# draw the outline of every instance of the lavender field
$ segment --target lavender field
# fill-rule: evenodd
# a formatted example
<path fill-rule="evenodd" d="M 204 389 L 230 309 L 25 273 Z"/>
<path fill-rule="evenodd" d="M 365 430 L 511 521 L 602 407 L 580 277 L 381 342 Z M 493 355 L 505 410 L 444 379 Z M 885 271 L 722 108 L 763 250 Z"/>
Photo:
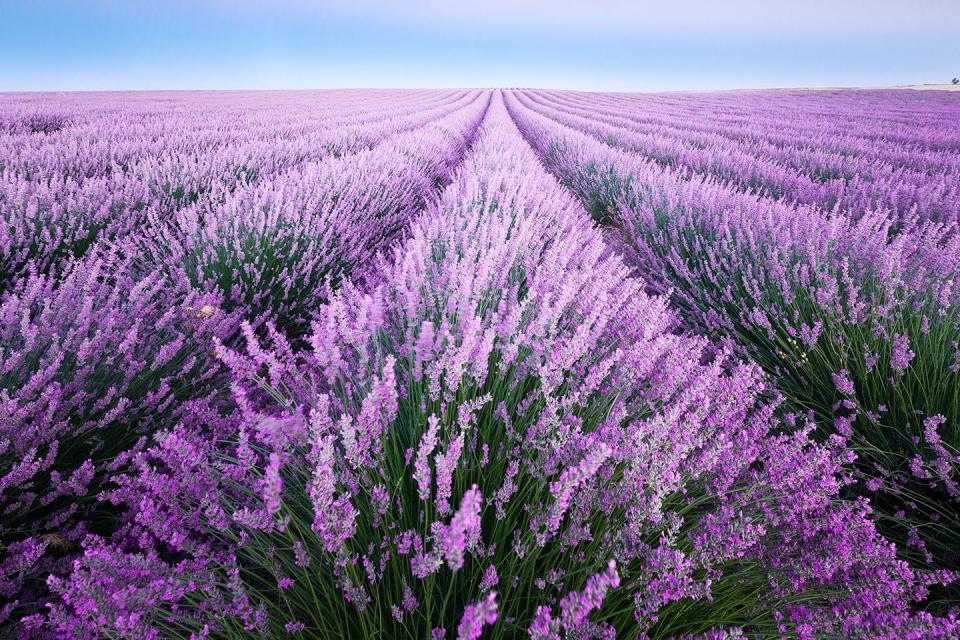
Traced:
<path fill-rule="evenodd" d="M 865 90 L 631 94 L 530 90 L 332 90 L 288 92 L 24 93 L 0 95 L 0 638 L 252 638 L 501 639 L 960 638 L 960 91 Z"/>

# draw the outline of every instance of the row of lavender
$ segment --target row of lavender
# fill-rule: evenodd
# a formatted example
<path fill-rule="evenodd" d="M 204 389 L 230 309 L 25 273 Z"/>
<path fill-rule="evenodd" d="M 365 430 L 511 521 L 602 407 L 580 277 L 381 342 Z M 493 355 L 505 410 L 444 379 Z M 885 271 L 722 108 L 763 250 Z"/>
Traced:
<path fill-rule="evenodd" d="M 365 149 L 400 131 L 415 129 L 474 100 L 477 93 L 462 92 L 455 94 L 391 94 L 373 96 L 292 94 L 279 96 L 204 94 L 187 98 L 164 94 L 73 97 L 68 100 L 38 96 L 5 103 L 0 133 L 0 205 L 5 215 L 0 235 L 0 284 L 6 288 L 24 271 L 54 271 L 60 261 L 81 255 L 97 237 L 139 234 L 149 214 L 165 218 L 188 206 L 201 211 L 216 210 L 230 193 L 299 170 L 303 165 Z"/>
<path fill-rule="evenodd" d="M 914 168 L 914 192 L 927 191 L 939 214 L 915 201 L 907 208 L 845 210 L 807 203 L 792 186 L 806 174 L 787 165 L 776 165 L 777 198 L 749 192 L 738 178 L 751 170 L 752 156 L 767 162 L 768 147 L 762 138 L 778 138 L 776 119 L 755 121 L 756 138 L 707 147 L 665 169 L 658 155 L 641 149 L 635 129 L 604 124 L 603 102 L 619 104 L 621 120 L 655 118 L 646 107 L 633 111 L 627 98 L 597 98 L 599 115 L 587 119 L 564 105 L 587 97 L 562 95 L 550 101 L 535 93 L 516 93 L 508 102 L 522 129 L 550 167 L 610 226 L 612 237 L 652 290 L 669 294 L 687 332 L 709 336 L 764 367 L 793 411 L 809 415 L 819 426 L 819 439 L 841 435 L 858 455 L 856 493 L 870 497 L 884 531 L 899 542 L 902 554 L 921 566 L 960 569 L 960 249 L 957 219 L 960 208 L 950 199 L 960 185 L 956 176 L 942 189 L 960 152 L 955 146 L 956 127 L 921 129 L 907 146 L 922 158 L 939 157 L 940 170 Z M 878 120 L 893 121 L 912 106 L 920 123 L 960 121 L 960 104 L 950 96 L 850 92 L 825 99 L 814 93 L 812 98 L 831 116 L 846 105 L 868 105 L 880 109 Z M 869 123 L 849 128 L 845 144 L 852 162 L 864 162 L 863 182 L 886 172 L 884 136 L 901 142 L 904 131 L 872 132 Z M 802 96 L 773 97 L 744 97 L 739 116 L 750 118 L 763 103 L 804 104 Z M 653 101 L 663 113 L 710 103 L 709 98 L 664 98 Z M 664 147 L 682 149 L 685 130 L 656 123 Z M 792 123 L 803 137 L 808 123 L 813 141 L 821 118 Z M 739 97 L 722 96 L 713 100 L 733 111 Z M 876 180 L 880 203 L 896 201 L 882 195 L 883 180 Z M 698 161 L 709 156 L 715 168 L 707 171 Z M 799 151 L 792 167 L 806 163 Z M 873 155 L 860 150 L 877 142 Z M 688 129 L 703 125 L 699 117 Z"/>
<path fill-rule="evenodd" d="M 481 121 L 489 96 L 476 92 L 320 94 L 164 96 L 24 97 L 5 110 L 3 196 L 0 382 L 0 536 L 0 617 L 10 622 L 43 612 L 48 576 L 68 573 L 87 535 L 115 533 L 118 511 L 102 502 L 100 492 L 149 444 L 155 431 L 176 425 L 189 402 L 203 400 L 218 406 L 229 401 L 229 380 L 213 352 L 213 340 L 236 341 L 241 318 L 300 326 L 331 283 L 363 263 L 381 243 L 390 243 L 450 175 Z M 290 112 L 305 114 L 303 121 L 290 120 Z"/>
<path fill-rule="evenodd" d="M 877 225 L 881 211 L 857 218 L 741 194 L 734 186 L 670 171 L 539 114 L 527 93 L 361 94 L 247 96 L 222 132 L 229 160 L 204 173 L 203 152 L 172 151 L 168 166 L 177 178 L 194 170 L 205 177 L 171 182 L 150 163 L 169 127 L 142 130 L 143 161 L 91 162 L 66 189 L 130 172 L 154 197 L 142 206 L 118 206 L 88 244 L 55 250 L 70 237 L 10 232 L 9 247 L 40 236 L 43 256 L 11 275 L 3 293 L 0 419 L 4 628 L 26 637 L 274 637 L 555 638 L 788 636 L 793 637 L 951 637 L 960 632 L 956 619 L 917 612 L 954 575 L 913 569 L 877 531 L 869 502 L 850 498 L 858 483 L 848 435 L 815 438 L 824 412 L 798 412 L 794 396 L 776 399 L 785 378 L 734 332 L 735 304 L 757 317 L 732 285 L 715 299 L 694 296 L 692 246 L 758 290 L 757 278 L 817 277 L 800 262 L 847 250 L 846 276 L 816 290 L 844 311 L 850 279 L 884 266 L 902 289 L 949 311 L 956 295 L 942 284 L 955 265 L 948 229 L 929 236 Z M 58 120 L 28 101 L 6 114 L 4 144 L 19 149 L 63 146 L 89 115 L 136 124 L 129 95 L 113 104 L 101 97 Z M 230 112 L 219 95 L 203 94 L 144 109 L 142 121 L 200 121 L 205 108 Z M 11 174 L 11 183 L 50 182 L 54 153 L 34 150 Z M 340 149 L 287 151 L 301 135 L 332 141 L 349 121 Z M 736 239 L 767 251 L 762 267 L 740 262 Z M 937 479 L 949 451 L 942 446 L 918 465 Z M 702 314 L 719 342 L 684 334 L 707 303 Z M 11 212 L 7 226 L 72 218 Z M 322 122 L 312 134 L 290 116 L 297 108 Z M 576 195 L 615 229 L 598 230 Z M 861 399 L 852 394 L 845 405 L 852 431 Z M 773 332 L 784 310 L 765 300 Z M 823 340 L 830 328 L 809 329 L 799 339 Z M 575 194 L 568 191 L 539 164 L 538 153 Z M 907 490 L 900 476 L 883 476 L 884 484 Z M 263 132 L 249 148 L 244 127 Z M 808 234 L 807 254 L 789 240 Z M 195 140 L 219 136 L 198 124 Z"/>
<path fill-rule="evenodd" d="M 924 221 L 960 222 L 960 139 L 955 132 L 958 106 L 951 95 L 928 91 L 920 97 L 894 92 L 846 92 L 783 92 L 680 97 L 580 94 L 528 92 L 523 97 L 531 106 L 559 121 L 615 146 L 644 155 L 663 165 L 715 177 L 743 190 L 753 190 L 765 196 L 814 206 L 826 211 L 838 209 L 854 216 L 879 209 Z"/>

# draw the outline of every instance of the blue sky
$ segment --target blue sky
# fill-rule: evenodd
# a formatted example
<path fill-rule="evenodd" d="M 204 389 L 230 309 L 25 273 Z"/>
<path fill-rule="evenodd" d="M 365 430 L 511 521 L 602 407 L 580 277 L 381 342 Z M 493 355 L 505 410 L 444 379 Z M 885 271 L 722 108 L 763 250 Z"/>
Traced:
<path fill-rule="evenodd" d="M 664 2 L 597 0 L 590 2 L 524 0 L 424 1 L 347 0 L 340 2 L 281 0 L 260 3 L 249 0 L 168 0 L 164 2 L 101 0 L 0 0 L 0 90 L 69 90 L 134 89 L 513 86 L 650 91 L 792 86 L 875 85 L 944 82 L 960 74 L 960 0 L 671 0 Z"/>

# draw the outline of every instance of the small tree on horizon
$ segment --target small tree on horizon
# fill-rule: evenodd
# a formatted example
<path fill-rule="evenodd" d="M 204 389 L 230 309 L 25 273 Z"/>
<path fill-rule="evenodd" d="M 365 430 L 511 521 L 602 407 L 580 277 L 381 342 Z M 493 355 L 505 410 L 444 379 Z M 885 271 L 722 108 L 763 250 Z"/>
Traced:
<path fill-rule="evenodd" d="M 960 78 L 956 77 L 954 77 L 951 82 L 954 85 L 960 85 Z"/>

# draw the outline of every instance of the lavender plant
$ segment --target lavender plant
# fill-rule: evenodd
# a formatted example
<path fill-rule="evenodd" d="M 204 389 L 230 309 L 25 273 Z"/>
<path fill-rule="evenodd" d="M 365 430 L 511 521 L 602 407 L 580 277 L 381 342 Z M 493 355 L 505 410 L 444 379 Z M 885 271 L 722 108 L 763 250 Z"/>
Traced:
<path fill-rule="evenodd" d="M 153 431 L 174 426 L 183 400 L 216 396 L 223 369 L 212 355 L 213 337 L 232 331 L 234 320 L 218 309 L 216 300 L 154 273 L 133 281 L 130 261 L 114 254 L 98 251 L 69 268 L 60 280 L 38 275 L 30 277 L 0 303 L 0 532 L 0 593 L 4 601 L 2 620 L 40 612 L 47 575 L 68 572 L 74 551 L 88 533 L 109 531 L 114 518 L 96 499 L 108 479 L 146 445 Z"/>

